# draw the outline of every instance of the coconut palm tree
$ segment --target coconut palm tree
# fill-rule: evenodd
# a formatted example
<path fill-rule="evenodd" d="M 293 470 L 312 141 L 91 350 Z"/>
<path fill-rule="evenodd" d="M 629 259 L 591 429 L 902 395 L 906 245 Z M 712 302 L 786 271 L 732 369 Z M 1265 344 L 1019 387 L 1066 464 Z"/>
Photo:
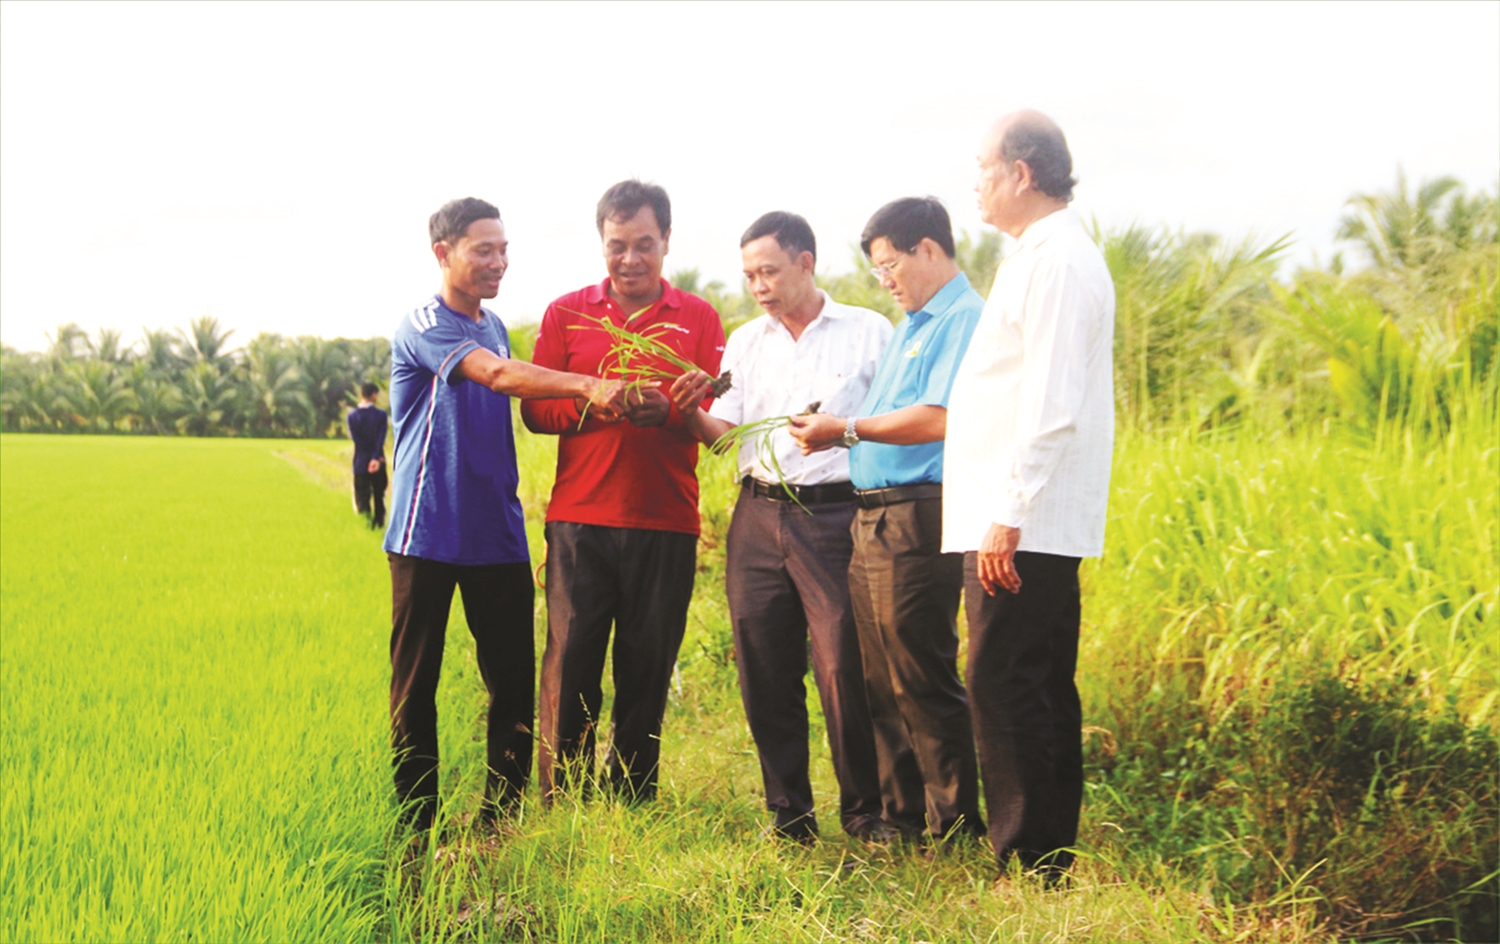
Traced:
<path fill-rule="evenodd" d="M 185 362 L 180 350 L 181 341 L 180 336 L 167 329 L 152 329 L 142 328 L 142 335 L 140 361 L 145 363 L 155 377 L 173 379 L 182 368 Z"/>
<path fill-rule="evenodd" d="M 59 364 L 87 356 L 90 345 L 85 331 L 75 323 L 62 324 L 48 339 L 49 343 L 47 353 L 48 359 L 55 364 Z"/>
<path fill-rule="evenodd" d="M 249 343 L 244 350 L 242 378 L 242 395 L 239 402 L 247 433 L 257 436 L 287 436 L 298 432 L 298 421 L 307 415 L 308 397 L 302 387 L 302 377 L 293 357 L 280 335 L 262 333 Z"/>
<path fill-rule="evenodd" d="M 1421 268 L 1468 249 L 1496 242 L 1496 198 L 1484 193 L 1466 194 L 1460 182 L 1450 175 L 1423 181 L 1411 191 L 1404 170 L 1398 168 L 1395 189 L 1387 192 L 1356 194 L 1350 198 L 1336 237 L 1359 245 L 1378 269 L 1386 272 Z"/>
<path fill-rule="evenodd" d="M 179 418 L 183 403 L 182 392 L 170 376 L 152 369 L 147 361 L 141 360 L 131 365 L 128 383 L 136 397 L 134 413 L 135 427 L 138 431 L 156 435 L 166 435 L 176 431 L 175 422 Z"/>
<path fill-rule="evenodd" d="M 59 393 L 75 425 L 82 431 L 101 433 L 117 431 L 121 423 L 136 403 L 136 397 L 128 385 L 126 376 L 109 362 L 93 359 L 81 359 L 69 363 L 62 369 Z"/>
<path fill-rule="evenodd" d="M 345 346 L 348 342 L 332 341 L 311 337 L 301 337 L 292 342 L 292 354 L 302 379 L 302 390 L 308 400 L 300 427 L 304 436 L 323 437 L 337 435 L 342 423 L 344 410 L 350 403 L 356 380 L 353 362 Z"/>
<path fill-rule="evenodd" d="M 1290 241 L 1289 236 L 1264 244 L 1252 239 L 1226 244 L 1209 234 L 1176 234 L 1135 224 L 1108 232 L 1095 222 L 1092 235 L 1102 250 L 1116 287 L 1115 352 L 1117 403 L 1121 416 L 1142 430 L 1199 421 L 1196 404 L 1205 398 L 1218 404 L 1220 397 L 1205 396 L 1205 391 L 1220 387 L 1233 361 L 1233 339 L 1256 334 L 1255 312 L 1268 297 L 1267 283 Z"/>
<path fill-rule="evenodd" d="M 179 386 L 181 397 L 180 412 L 175 421 L 176 429 L 185 434 L 199 436 L 223 435 L 230 425 L 225 422 L 231 415 L 237 399 L 237 392 L 232 378 L 223 374 L 210 362 L 201 360 L 188 367 L 181 376 Z"/>
<path fill-rule="evenodd" d="M 11 431 L 38 431 L 55 428 L 55 423 L 51 406 L 54 396 L 50 389 L 50 368 L 42 355 L 19 352 L 4 346 L 0 351 L 0 428 Z"/>
<path fill-rule="evenodd" d="M 227 372 L 232 365 L 233 360 L 228 349 L 228 340 L 234 331 L 222 327 L 217 318 L 205 315 L 190 322 L 188 329 L 182 333 L 183 350 L 190 360 L 207 363 L 216 367 L 221 373 Z"/>

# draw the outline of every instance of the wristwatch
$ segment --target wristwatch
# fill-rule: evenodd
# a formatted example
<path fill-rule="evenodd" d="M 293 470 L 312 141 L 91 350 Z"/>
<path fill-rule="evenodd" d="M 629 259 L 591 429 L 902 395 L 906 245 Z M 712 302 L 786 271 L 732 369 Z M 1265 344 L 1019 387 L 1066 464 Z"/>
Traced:
<path fill-rule="evenodd" d="M 856 418 L 851 416 L 847 421 L 844 435 L 840 441 L 842 446 L 846 448 L 851 448 L 860 442 L 856 429 Z"/>

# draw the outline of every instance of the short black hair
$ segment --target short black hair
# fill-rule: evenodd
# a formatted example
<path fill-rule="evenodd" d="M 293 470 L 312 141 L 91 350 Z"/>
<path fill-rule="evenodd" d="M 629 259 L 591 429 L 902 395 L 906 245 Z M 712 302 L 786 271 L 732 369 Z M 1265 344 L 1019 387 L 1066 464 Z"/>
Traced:
<path fill-rule="evenodd" d="M 481 199 L 470 197 L 449 201 L 429 218 L 429 234 L 433 245 L 458 239 L 465 235 L 469 226 L 478 219 L 500 219 L 500 213 L 497 207 Z"/>
<path fill-rule="evenodd" d="M 380 389 L 378 385 L 373 382 L 366 382 L 362 384 L 360 390 L 363 398 L 373 400 L 378 394 Z"/>
<path fill-rule="evenodd" d="M 1052 198 L 1071 201 L 1077 180 L 1072 176 L 1072 161 L 1065 137 L 1059 127 L 1049 119 L 1039 114 L 1027 113 L 1010 123 L 1001 139 L 999 158 L 1010 162 L 1025 161 L 1030 169 L 1038 190 Z"/>
<path fill-rule="evenodd" d="M 911 197 L 898 199 L 883 206 L 871 217 L 863 232 L 860 245 L 865 256 L 869 258 L 871 245 L 877 239 L 885 237 L 898 252 L 911 253 L 924 238 L 931 238 L 951 258 L 955 258 L 955 245 L 949 213 L 937 198 L 929 196 L 924 198 Z"/>
<path fill-rule="evenodd" d="M 806 220 L 799 215 L 784 211 L 772 211 L 761 216 L 745 231 L 740 240 L 741 248 L 753 241 L 768 236 L 774 236 L 778 245 L 794 260 L 803 252 L 808 252 L 816 262 L 816 243 L 814 233 Z"/>
<path fill-rule="evenodd" d="M 653 211 L 662 234 L 666 234 L 671 229 L 671 211 L 670 200 L 665 190 L 658 185 L 632 178 L 618 183 L 608 189 L 599 201 L 596 216 L 596 225 L 601 235 L 605 219 L 631 220 L 643 207 L 649 206 Z"/>

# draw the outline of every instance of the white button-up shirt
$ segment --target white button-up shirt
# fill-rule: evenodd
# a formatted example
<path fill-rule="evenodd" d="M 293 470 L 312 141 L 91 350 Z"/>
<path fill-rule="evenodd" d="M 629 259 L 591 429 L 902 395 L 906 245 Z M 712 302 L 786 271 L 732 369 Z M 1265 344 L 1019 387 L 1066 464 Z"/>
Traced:
<path fill-rule="evenodd" d="M 871 310 L 837 303 L 820 290 L 824 307 L 796 340 L 779 320 L 765 314 L 736 329 L 726 343 L 721 367 L 733 373 L 731 390 L 713 401 L 709 414 L 737 426 L 765 418 L 801 414 L 814 402 L 821 402 L 820 411 L 843 416 L 855 415 L 868 389 L 893 328 L 884 316 Z M 769 444 L 787 484 L 814 485 L 849 481 L 848 450 L 836 448 L 804 456 L 785 428 L 776 430 Z M 740 473 L 772 485 L 781 481 L 757 435 L 742 439 L 738 455 Z"/>
<path fill-rule="evenodd" d="M 1078 558 L 1102 554 L 1114 429 L 1113 351 L 1114 287 L 1103 257 L 1072 210 L 1066 208 L 1032 223 L 1020 236 L 1018 249 L 1003 261 L 957 376 L 950 400 L 946 427 L 943 551 L 977 551 L 991 523 L 1021 529 L 1019 549 Z"/>

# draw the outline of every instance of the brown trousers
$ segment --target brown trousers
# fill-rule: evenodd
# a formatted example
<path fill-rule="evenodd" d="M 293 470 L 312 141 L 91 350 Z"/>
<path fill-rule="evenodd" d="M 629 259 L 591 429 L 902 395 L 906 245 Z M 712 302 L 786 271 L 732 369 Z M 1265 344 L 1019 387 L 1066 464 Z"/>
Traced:
<path fill-rule="evenodd" d="M 450 608 L 455 585 L 462 594 L 467 623 L 475 641 L 478 666 L 488 692 L 486 801 L 485 816 L 516 802 L 524 792 L 531 766 L 534 681 L 533 586 L 529 566 L 526 562 L 483 566 L 461 566 L 390 553 L 393 604 L 390 706 L 395 784 L 405 820 L 421 830 L 430 828 L 438 806 L 438 747 L 436 698 Z"/>
<path fill-rule="evenodd" d="M 978 805 L 977 771 L 968 702 L 956 665 L 958 640 L 956 620 L 963 580 L 963 555 L 940 553 L 942 498 L 930 498 L 859 510 L 853 524 L 854 553 L 850 568 L 850 588 L 859 635 L 867 694 L 874 727 L 885 819 L 908 836 L 946 837 L 956 829 L 972 834 L 984 833 Z"/>
<path fill-rule="evenodd" d="M 597 725 L 602 702 L 602 675 L 612 629 L 614 698 L 607 764 L 610 787 L 631 799 L 646 800 L 655 796 L 660 756 L 660 734 L 672 675 L 683 636 L 696 570 L 697 535 L 657 530 L 607 527 L 566 522 L 546 524 L 548 637 L 542 663 L 539 774 L 544 800 L 573 784 L 587 785 L 592 777 Z"/>
<path fill-rule="evenodd" d="M 744 488 L 735 508 L 727 540 L 726 590 L 732 621 L 742 699 L 761 765 L 767 807 L 775 814 L 775 827 L 784 834 L 803 836 L 817 833 L 809 771 L 809 726 L 805 685 L 810 641 L 814 677 L 826 722 L 831 758 L 840 790 L 840 823 L 848 830 L 881 815 L 879 779 L 858 638 L 849 596 L 848 569 L 852 553 L 850 527 L 855 509 L 852 501 L 808 505 L 806 510 L 791 503 L 756 496 Z"/>

